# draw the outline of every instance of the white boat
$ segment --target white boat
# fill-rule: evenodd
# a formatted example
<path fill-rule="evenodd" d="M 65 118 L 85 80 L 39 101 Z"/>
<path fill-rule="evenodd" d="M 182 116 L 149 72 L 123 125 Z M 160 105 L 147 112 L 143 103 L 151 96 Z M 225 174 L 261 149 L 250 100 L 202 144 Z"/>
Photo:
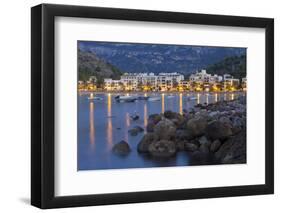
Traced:
<path fill-rule="evenodd" d="M 137 98 L 133 96 L 121 96 L 119 95 L 115 97 L 115 100 L 119 102 L 133 102 L 137 100 Z"/>
<path fill-rule="evenodd" d="M 197 100 L 199 98 L 195 97 L 189 97 L 189 100 Z"/>
<path fill-rule="evenodd" d="M 165 97 L 169 98 L 168 99 L 176 97 L 174 95 L 170 95 Z"/>
<path fill-rule="evenodd" d="M 161 99 L 161 97 L 150 97 L 149 96 L 148 101 L 160 101 Z"/>
<path fill-rule="evenodd" d="M 101 97 L 94 97 L 90 96 L 89 98 L 88 96 L 88 100 L 103 100 L 103 98 Z"/>

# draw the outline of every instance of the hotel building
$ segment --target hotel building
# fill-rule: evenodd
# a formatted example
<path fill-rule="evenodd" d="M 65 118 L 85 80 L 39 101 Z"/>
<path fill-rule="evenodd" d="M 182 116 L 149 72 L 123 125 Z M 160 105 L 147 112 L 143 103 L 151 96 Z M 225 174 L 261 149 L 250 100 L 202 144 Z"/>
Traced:
<path fill-rule="evenodd" d="M 117 90 L 122 88 L 126 90 L 144 90 L 165 91 L 172 90 L 177 88 L 181 83 L 184 79 L 184 76 L 181 74 L 175 72 L 173 73 L 159 73 L 159 75 L 155 75 L 154 73 L 125 73 L 122 75 L 120 80 L 104 79 L 104 88 L 107 90 Z"/>
<path fill-rule="evenodd" d="M 202 70 L 190 75 L 189 80 L 184 80 L 184 76 L 181 74 L 176 72 L 170 73 L 160 73 L 157 75 L 153 73 L 125 73 L 121 76 L 120 80 L 114 80 L 110 78 L 104 79 L 104 89 L 108 91 L 117 91 L 121 90 L 132 91 L 184 91 L 188 90 L 199 91 L 212 91 L 228 90 L 232 91 L 238 89 L 242 87 L 242 89 L 246 88 L 247 81 L 244 77 L 240 86 L 240 80 L 235 78 L 229 74 L 224 74 L 223 76 L 217 75 L 212 75 L 207 73 L 206 70 Z"/>
<path fill-rule="evenodd" d="M 232 78 L 234 77 L 228 74 L 225 74 L 223 77 L 224 85 L 224 89 L 227 89 L 229 87 L 233 89 L 236 88 L 238 88 L 240 84 L 240 80 L 238 79 Z"/>
<path fill-rule="evenodd" d="M 207 73 L 206 70 L 201 70 L 201 72 L 198 72 L 198 71 L 195 73 L 190 75 L 189 79 L 191 83 L 192 82 L 201 83 L 201 84 L 208 83 L 212 84 L 221 82 L 223 80 L 222 76 L 217 75 L 213 75 L 212 77 L 212 75 Z"/>
<path fill-rule="evenodd" d="M 107 79 L 104 79 L 104 89 L 108 91 L 116 91 L 121 90 L 123 89 L 123 85 L 121 81 L 122 80 L 114 80 L 109 78 L 105 78 Z"/>

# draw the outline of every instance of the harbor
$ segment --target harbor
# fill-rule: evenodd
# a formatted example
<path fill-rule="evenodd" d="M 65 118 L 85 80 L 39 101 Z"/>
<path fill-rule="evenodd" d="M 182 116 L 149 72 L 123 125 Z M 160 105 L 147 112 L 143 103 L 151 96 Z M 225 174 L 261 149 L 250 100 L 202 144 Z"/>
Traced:
<path fill-rule="evenodd" d="M 137 149 L 139 143 L 147 132 L 147 126 L 149 122 L 149 116 L 156 114 L 163 114 L 167 111 L 175 112 L 182 115 L 189 111 L 198 105 L 208 105 L 219 102 L 235 100 L 246 95 L 244 92 L 221 92 L 217 93 L 197 92 L 188 92 L 180 93 L 178 92 L 164 93 L 153 92 L 149 93 L 119 93 L 99 92 L 95 93 L 89 92 L 78 92 L 78 170 L 107 169 L 134 168 L 169 166 L 187 166 L 191 164 L 189 154 L 184 152 L 180 152 L 168 159 L 151 159 L 139 153 Z M 116 155 L 112 150 L 115 144 L 119 143 L 120 141 L 124 141 L 129 144 L 131 151 L 128 155 Z M 131 130 L 137 127 L 139 131 L 137 135 Z"/>

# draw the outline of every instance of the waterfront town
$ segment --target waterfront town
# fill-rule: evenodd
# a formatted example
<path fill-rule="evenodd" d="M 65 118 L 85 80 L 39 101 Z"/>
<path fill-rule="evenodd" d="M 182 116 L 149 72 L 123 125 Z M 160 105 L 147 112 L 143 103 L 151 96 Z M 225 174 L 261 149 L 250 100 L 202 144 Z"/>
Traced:
<path fill-rule="evenodd" d="M 82 81 L 78 81 L 78 87 L 79 91 L 116 91 L 120 92 L 125 91 L 142 91 L 146 92 L 153 91 L 165 92 L 166 91 L 173 92 L 177 91 L 181 92 L 185 91 L 206 92 L 217 92 L 224 91 L 222 92 L 231 91 L 245 91 L 247 86 L 247 81 L 246 77 L 239 79 L 235 78 L 229 74 L 225 74 L 222 76 L 218 75 L 214 75 L 208 74 L 206 70 L 202 70 L 194 73 L 190 75 L 188 79 L 185 79 L 184 75 L 176 72 L 168 73 L 160 73 L 157 75 L 153 73 L 125 73 L 121 76 L 119 80 L 114 80 L 110 78 L 105 78 L 102 84 L 98 86 L 97 83 L 97 79 L 95 76 L 91 76 L 86 82 Z"/>

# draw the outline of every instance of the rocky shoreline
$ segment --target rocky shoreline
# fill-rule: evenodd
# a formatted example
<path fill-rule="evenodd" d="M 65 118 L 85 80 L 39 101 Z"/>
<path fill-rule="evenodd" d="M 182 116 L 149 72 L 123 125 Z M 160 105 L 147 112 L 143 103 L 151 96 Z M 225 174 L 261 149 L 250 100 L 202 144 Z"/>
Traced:
<path fill-rule="evenodd" d="M 138 153 L 147 157 L 155 158 L 168 159 L 174 156 L 179 152 L 186 152 L 190 158 L 189 165 L 229 164 L 233 164 L 246 163 L 246 97 L 241 97 L 231 101 L 225 101 L 209 104 L 198 104 L 193 108 L 186 110 L 181 114 L 170 111 L 165 111 L 164 113 L 149 115 L 148 124 L 146 128 L 146 133 L 138 144 L 137 149 Z M 127 155 L 132 150 L 127 142 L 123 141 L 116 144 L 113 148 L 113 152 L 122 155 Z M 133 136 L 145 130 L 137 126 L 128 131 Z"/>

